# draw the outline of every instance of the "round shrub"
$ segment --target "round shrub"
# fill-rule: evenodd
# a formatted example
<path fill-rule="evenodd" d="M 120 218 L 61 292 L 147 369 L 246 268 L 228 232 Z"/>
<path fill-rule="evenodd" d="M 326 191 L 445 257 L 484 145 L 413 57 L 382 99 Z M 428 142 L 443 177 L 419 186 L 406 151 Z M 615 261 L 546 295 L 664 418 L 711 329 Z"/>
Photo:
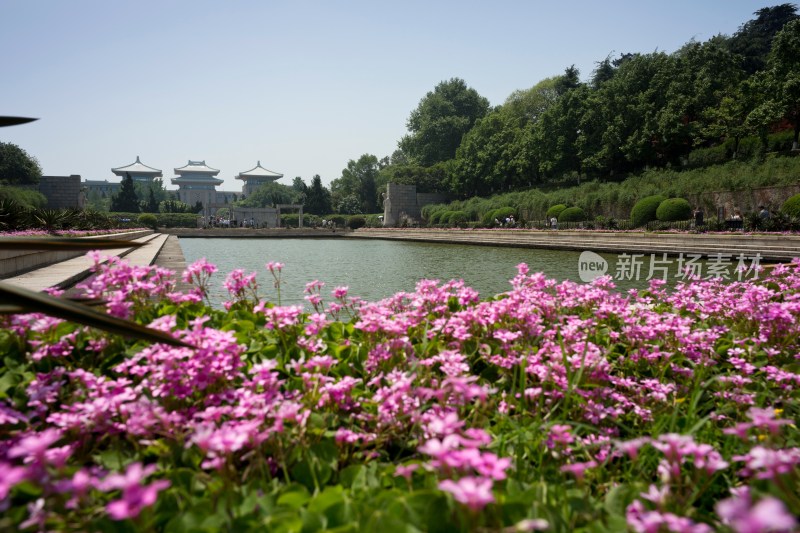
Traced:
<path fill-rule="evenodd" d="M 173 227 L 194 228 L 198 226 L 199 215 L 188 213 L 159 213 L 157 216 L 157 224 L 161 227 L 171 228 Z"/>
<path fill-rule="evenodd" d="M 438 225 L 442 217 L 446 212 L 445 210 L 437 210 L 432 212 L 431 212 L 427 219 L 428 225 L 433 226 Z"/>
<path fill-rule="evenodd" d="M 791 197 L 785 201 L 781 208 L 782 212 L 791 217 L 800 218 L 800 193 Z"/>
<path fill-rule="evenodd" d="M 433 213 L 430 218 L 430 225 L 433 226 L 446 223 L 449 217 L 450 211 L 443 210 L 441 211 L 437 211 Z"/>
<path fill-rule="evenodd" d="M 632 209 L 630 216 L 631 222 L 634 227 L 640 227 L 657 218 L 656 214 L 658 207 L 666 198 L 660 195 L 654 195 L 643 198 L 636 203 Z"/>
<path fill-rule="evenodd" d="M 153 214 L 149 213 L 145 213 L 138 216 L 137 220 L 139 224 L 145 227 L 148 227 L 153 229 L 157 229 L 157 217 Z"/>
<path fill-rule="evenodd" d="M 501 207 L 503 208 L 496 209 L 494 213 L 494 219 L 495 217 L 502 222 L 504 222 L 505 218 L 513 216 L 516 218 L 517 213 L 515 208 L 511 207 Z"/>
<path fill-rule="evenodd" d="M 482 225 L 486 227 L 490 227 L 494 226 L 495 214 L 497 210 L 495 209 L 490 209 L 489 211 L 485 212 L 481 219 Z"/>
<path fill-rule="evenodd" d="M 379 215 L 373 215 L 369 215 L 365 217 L 366 223 L 366 227 L 372 228 L 376 228 L 383 227 L 383 217 Z"/>
<path fill-rule="evenodd" d="M 347 225 L 350 229 L 355 230 L 365 226 L 366 224 L 366 220 L 364 216 L 354 215 L 349 217 L 347 221 Z"/>
<path fill-rule="evenodd" d="M 546 215 L 547 221 L 554 217 L 558 219 L 560 215 L 567 207 L 566 205 L 562 204 L 559 204 L 552 206 L 547 210 Z"/>
<path fill-rule="evenodd" d="M 335 226 L 340 227 L 344 226 L 346 223 L 346 217 L 343 215 L 335 214 L 337 215 L 330 215 L 327 219 L 331 221 Z"/>
<path fill-rule="evenodd" d="M 691 219 L 692 215 L 692 208 L 687 200 L 680 198 L 671 198 L 660 203 L 657 209 L 656 214 L 658 220 L 666 222 L 681 221 Z"/>
<path fill-rule="evenodd" d="M 468 219 L 467 214 L 463 211 L 454 211 L 450 213 L 448 220 L 448 225 L 456 227 L 463 227 L 467 225 Z"/>
<path fill-rule="evenodd" d="M 578 207 L 570 207 L 561 211 L 558 217 L 558 222 L 581 222 L 586 220 L 587 216 L 585 212 L 582 208 Z"/>

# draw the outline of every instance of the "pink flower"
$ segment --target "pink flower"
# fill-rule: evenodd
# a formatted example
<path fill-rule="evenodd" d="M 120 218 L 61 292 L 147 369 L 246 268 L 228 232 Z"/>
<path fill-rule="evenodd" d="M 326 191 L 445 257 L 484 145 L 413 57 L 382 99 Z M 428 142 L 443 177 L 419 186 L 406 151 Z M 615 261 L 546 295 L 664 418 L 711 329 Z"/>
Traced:
<path fill-rule="evenodd" d="M 276 272 L 280 273 L 285 265 L 283 263 L 270 261 L 265 265 L 268 271 L 274 275 Z"/>
<path fill-rule="evenodd" d="M 488 504 L 494 502 L 492 490 L 493 483 L 491 479 L 470 476 L 462 478 L 456 482 L 452 480 L 444 480 L 440 482 L 438 486 L 440 490 L 447 492 L 453 495 L 454 499 L 474 510 L 480 510 Z"/>
<path fill-rule="evenodd" d="M 26 478 L 28 471 L 26 467 L 15 467 L 8 463 L 0 461 L 0 502 L 3 502 L 7 497 L 11 489 L 17 484 Z"/>
<path fill-rule="evenodd" d="M 43 460 L 46 451 L 50 446 L 61 438 L 62 434 L 60 430 L 51 428 L 38 433 L 33 433 L 26 436 L 9 449 L 8 453 L 8 457 L 13 458 L 24 457 L 26 463 L 35 460 Z"/>
<path fill-rule="evenodd" d="M 337 286 L 339 287 L 335 287 L 331 294 L 337 299 L 342 299 L 346 297 L 348 293 L 350 287 L 346 286 Z"/>
<path fill-rule="evenodd" d="M 116 474 L 111 474 L 99 485 L 105 490 L 122 489 L 122 495 L 120 499 L 112 501 L 106 507 L 109 514 L 114 520 L 124 520 L 138 516 L 143 508 L 153 505 L 156 501 L 158 492 L 170 486 L 170 482 L 166 480 L 158 480 L 146 486 L 142 485 L 142 481 L 156 469 L 154 465 L 143 468 L 141 463 L 137 462 L 128 466 L 124 475 Z"/>
<path fill-rule="evenodd" d="M 395 476 L 402 477 L 410 480 L 413 473 L 415 471 L 419 468 L 420 465 L 416 463 L 413 463 L 408 465 L 398 465 L 395 470 Z"/>
<path fill-rule="evenodd" d="M 582 480 L 585 475 L 585 471 L 589 469 L 597 466 L 597 462 L 591 460 L 587 462 L 577 463 L 572 463 L 564 465 L 560 468 L 560 471 L 570 473 L 574 475 L 577 479 Z"/>
<path fill-rule="evenodd" d="M 780 500 L 770 496 L 763 498 L 753 506 L 749 490 L 743 490 L 738 494 L 717 503 L 716 510 L 723 523 L 729 526 L 737 533 L 759 533 L 773 531 L 792 531 L 797 524 L 796 520 Z"/>
<path fill-rule="evenodd" d="M 574 438 L 570 432 L 572 428 L 568 425 L 557 424 L 550 427 L 550 433 L 546 442 L 546 445 L 551 449 L 556 447 L 556 445 L 563 446 L 567 446 L 573 442 L 574 442 Z"/>
<path fill-rule="evenodd" d="M 185 269 L 182 275 L 182 280 L 186 283 L 193 283 L 199 286 L 203 287 L 211 274 L 217 271 L 217 267 L 209 262 L 204 258 L 201 258 L 190 265 Z"/>

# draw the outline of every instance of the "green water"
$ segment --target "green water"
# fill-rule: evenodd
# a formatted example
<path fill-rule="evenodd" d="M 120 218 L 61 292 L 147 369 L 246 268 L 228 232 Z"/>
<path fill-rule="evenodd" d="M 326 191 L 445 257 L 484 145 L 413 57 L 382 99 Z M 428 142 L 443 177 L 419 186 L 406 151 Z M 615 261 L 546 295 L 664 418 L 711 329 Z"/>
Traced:
<path fill-rule="evenodd" d="M 236 268 L 257 272 L 261 295 L 273 300 L 276 296 L 271 277 L 264 265 L 269 261 L 277 261 L 285 264 L 282 277 L 281 302 L 285 304 L 303 303 L 303 290 L 307 281 L 318 280 L 325 282 L 324 296 L 328 296 L 335 286 L 349 285 L 351 295 L 377 301 L 400 291 L 412 291 L 419 279 L 462 279 L 486 298 L 510 289 L 509 280 L 516 275 L 516 264 L 527 263 L 531 271 L 541 271 L 554 279 L 580 281 L 578 261 L 581 252 L 551 250 L 474 246 L 469 245 L 352 239 L 253 239 L 191 238 L 179 240 L 188 264 L 203 257 L 219 267 L 212 286 L 212 300 L 218 303 L 228 296 L 221 284 L 226 274 Z M 619 258 L 617 254 L 600 254 L 610 265 L 609 272 L 620 290 L 646 287 L 648 270 L 647 255 L 638 280 L 616 276 L 615 265 Z M 674 283 L 678 268 L 677 259 L 672 259 L 669 278 Z"/>

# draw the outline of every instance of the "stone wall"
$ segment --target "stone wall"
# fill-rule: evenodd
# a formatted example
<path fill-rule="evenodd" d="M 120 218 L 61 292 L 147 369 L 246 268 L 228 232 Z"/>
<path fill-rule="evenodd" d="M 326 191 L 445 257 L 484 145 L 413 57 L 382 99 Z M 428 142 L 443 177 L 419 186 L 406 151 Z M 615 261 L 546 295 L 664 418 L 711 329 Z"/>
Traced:
<path fill-rule="evenodd" d="M 734 210 L 738 209 L 743 214 L 759 211 L 759 206 L 765 206 L 771 211 L 778 211 L 786 200 L 796 194 L 800 194 L 800 183 L 791 185 L 764 187 L 745 189 L 734 191 L 716 191 L 690 196 L 687 200 L 693 205 L 701 205 L 709 216 L 716 213 L 718 208 L 722 207 L 726 218 L 733 214 Z"/>
<path fill-rule="evenodd" d="M 743 189 L 731 191 L 714 191 L 689 195 L 685 198 L 692 207 L 702 207 L 706 217 L 716 216 L 719 207 L 724 208 L 724 217 L 729 218 L 737 208 L 744 215 L 751 212 L 757 212 L 762 205 L 774 212 L 779 210 L 785 201 L 792 196 L 800 193 L 800 183 L 791 185 L 773 186 Z M 634 203 L 621 201 L 611 204 L 604 204 L 589 210 L 589 215 L 593 218 L 599 215 L 621 219 L 628 219 Z M 543 216 L 524 210 L 520 213 L 525 220 L 537 220 Z"/>
<path fill-rule="evenodd" d="M 402 185 L 389 183 L 387 186 L 387 196 L 384 202 L 384 226 L 391 227 L 398 225 L 404 217 L 417 221 L 421 220 L 421 209 L 426 205 L 438 203 L 444 203 L 449 201 L 446 195 L 439 193 L 417 193 L 415 185 Z"/>
<path fill-rule="evenodd" d="M 81 207 L 80 203 L 81 175 L 71 175 L 69 176 L 42 176 L 39 183 L 39 192 L 47 198 L 47 208 L 77 208 Z"/>

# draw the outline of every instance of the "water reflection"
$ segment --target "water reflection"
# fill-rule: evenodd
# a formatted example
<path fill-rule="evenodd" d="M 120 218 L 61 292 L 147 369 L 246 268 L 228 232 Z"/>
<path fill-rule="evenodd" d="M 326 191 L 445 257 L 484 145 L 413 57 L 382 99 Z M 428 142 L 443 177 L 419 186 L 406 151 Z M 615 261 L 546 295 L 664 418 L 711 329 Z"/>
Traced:
<path fill-rule="evenodd" d="M 270 275 L 263 266 L 270 260 L 284 263 L 282 294 L 282 304 L 303 304 L 303 290 L 307 282 L 317 279 L 326 283 L 325 296 L 336 286 L 345 285 L 350 286 L 350 294 L 370 300 L 378 300 L 400 291 L 412 291 L 418 279 L 462 279 L 485 298 L 509 290 L 509 281 L 516 273 L 516 264 L 527 263 L 531 271 L 540 271 L 555 279 L 579 281 L 579 251 L 570 251 L 474 246 L 459 244 L 422 243 L 393 241 L 333 239 L 180 239 L 187 264 L 204 257 L 219 267 L 212 288 L 212 298 L 217 304 L 228 296 L 221 284 L 226 274 L 236 268 L 257 272 L 262 294 L 272 300 L 276 296 Z M 619 290 L 645 287 L 650 273 L 650 253 L 639 258 L 638 276 L 632 270 L 621 272 L 617 269 L 624 257 L 617 254 L 598 254 L 609 263 L 608 274 L 614 277 Z M 678 280 L 679 258 L 673 257 L 655 265 L 667 270 L 654 270 L 654 277 L 667 276 L 671 284 Z M 709 265 L 707 260 L 697 262 L 701 269 Z M 729 271 L 733 273 L 736 261 L 733 257 Z M 662 261 L 662 254 L 656 254 L 656 261 Z"/>

